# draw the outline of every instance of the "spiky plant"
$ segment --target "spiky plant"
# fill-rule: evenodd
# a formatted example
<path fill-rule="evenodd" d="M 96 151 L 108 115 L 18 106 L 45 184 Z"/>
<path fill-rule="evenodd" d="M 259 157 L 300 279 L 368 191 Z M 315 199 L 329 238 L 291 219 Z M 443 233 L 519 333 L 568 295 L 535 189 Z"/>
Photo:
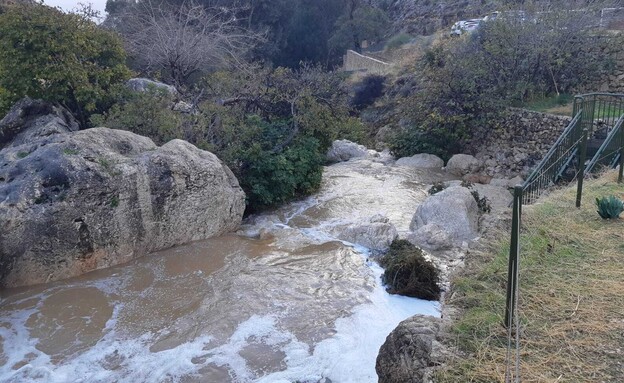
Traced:
<path fill-rule="evenodd" d="M 604 219 L 613 219 L 618 218 L 621 212 L 624 211 L 624 202 L 615 196 L 612 195 L 608 197 L 596 198 L 596 204 L 598 208 L 597 213 Z"/>

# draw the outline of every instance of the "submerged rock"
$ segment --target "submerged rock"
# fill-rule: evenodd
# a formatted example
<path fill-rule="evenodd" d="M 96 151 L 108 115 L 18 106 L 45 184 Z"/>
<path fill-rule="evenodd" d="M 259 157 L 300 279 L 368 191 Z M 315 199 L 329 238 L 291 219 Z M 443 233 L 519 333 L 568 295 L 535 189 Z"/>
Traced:
<path fill-rule="evenodd" d="M 51 116 L 31 117 L 11 129 L 18 132 L 14 137 L 33 137 L 27 142 L 11 141 L 0 152 L 0 286 L 8 287 L 26 285 L 61 279 L 121 263 L 150 252 L 193 241 L 207 238 L 237 229 L 244 210 L 244 194 L 232 172 L 214 155 L 181 140 L 174 140 L 158 148 L 149 138 L 125 131 L 100 128 L 62 133 L 71 129 L 61 125 L 66 116 L 54 108 Z M 0 132 L 6 132 L 7 126 L 4 119 L 0 124 Z M 46 130 L 45 136 L 30 134 Z"/>
<path fill-rule="evenodd" d="M 337 238 L 349 242 L 363 246 L 373 250 L 382 251 L 388 249 L 393 240 L 397 237 L 398 233 L 394 225 L 388 222 L 386 217 L 384 223 L 383 216 L 375 216 L 370 219 L 370 222 L 366 223 L 352 225 L 338 226 L 333 231 Z"/>

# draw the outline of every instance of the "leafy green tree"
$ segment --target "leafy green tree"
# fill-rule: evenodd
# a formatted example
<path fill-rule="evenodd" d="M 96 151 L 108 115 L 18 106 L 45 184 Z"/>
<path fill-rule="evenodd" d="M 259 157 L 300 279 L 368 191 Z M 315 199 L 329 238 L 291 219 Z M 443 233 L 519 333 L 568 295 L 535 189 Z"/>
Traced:
<path fill-rule="evenodd" d="M 61 103 L 71 111 L 85 128 L 90 114 L 107 109 L 115 99 L 114 89 L 129 77 L 130 73 L 125 64 L 125 54 L 120 40 L 114 33 L 101 29 L 85 16 L 76 14 L 66 14 L 57 9 L 41 5 L 18 5 L 7 8 L 0 16 L 0 89 L 0 112 L 4 113 L 16 101 L 25 96 Z"/>

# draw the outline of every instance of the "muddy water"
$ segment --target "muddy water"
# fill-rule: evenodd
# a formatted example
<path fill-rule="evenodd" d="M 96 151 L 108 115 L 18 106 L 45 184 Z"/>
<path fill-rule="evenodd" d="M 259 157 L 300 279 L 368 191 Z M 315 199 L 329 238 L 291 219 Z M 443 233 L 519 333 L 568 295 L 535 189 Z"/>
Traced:
<path fill-rule="evenodd" d="M 368 249 L 335 240 L 330 234 L 336 225 L 357 224 L 378 213 L 386 214 L 401 232 L 408 230 L 409 222 L 417 204 L 425 197 L 424 185 L 445 176 L 439 173 L 387 166 L 378 161 L 360 160 L 326 167 L 322 190 L 314 196 L 253 220 L 257 223 L 243 227 L 245 233 L 262 233 L 257 239 L 235 234 L 169 249 L 118 267 L 98 271 L 76 278 L 46 285 L 0 292 L 0 381 L 5 382 L 357 382 L 376 382 L 375 357 L 387 334 L 403 319 L 416 313 L 438 315 L 436 303 L 387 295 L 380 284 L 381 269 L 368 260 Z"/>

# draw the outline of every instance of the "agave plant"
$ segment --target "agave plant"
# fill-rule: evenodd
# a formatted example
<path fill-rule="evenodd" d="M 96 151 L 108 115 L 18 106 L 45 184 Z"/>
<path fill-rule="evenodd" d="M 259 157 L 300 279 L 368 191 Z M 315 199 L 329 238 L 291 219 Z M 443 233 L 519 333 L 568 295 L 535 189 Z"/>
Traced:
<path fill-rule="evenodd" d="M 615 196 L 612 195 L 608 197 L 596 198 L 596 204 L 598 208 L 597 213 L 604 219 L 611 219 L 618 218 L 621 212 L 624 211 L 624 202 Z"/>

